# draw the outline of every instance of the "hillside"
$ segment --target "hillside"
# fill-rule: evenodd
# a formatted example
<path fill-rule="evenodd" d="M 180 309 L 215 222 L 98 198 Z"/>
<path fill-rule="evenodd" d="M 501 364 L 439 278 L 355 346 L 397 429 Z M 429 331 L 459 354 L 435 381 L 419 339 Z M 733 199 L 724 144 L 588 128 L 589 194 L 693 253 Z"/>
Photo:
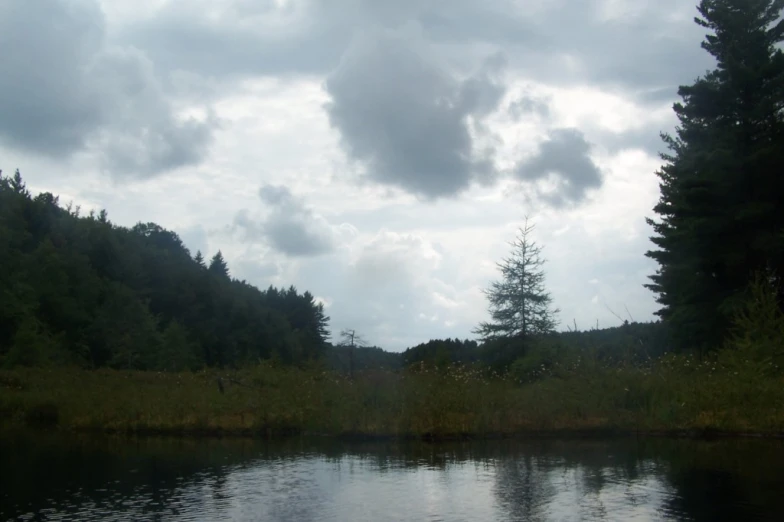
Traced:
<path fill-rule="evenodd" d="M 207 366 L 236 366 L 261 359 L 275 359 L 288 364 L 322 356 L 326 345 L 328 316 L 310 293 L 299 294 L 295 288 L 259 290 L 246 282 L 233 279 L 220 251 L 207 263 L 199 252 L 193 256 L 175 233 L 153 223 L 138 223 L 130 229 L 110 223 L 106 211 L 81 216 L 79 207 L 62 206 L 56 196 L 45 192 L 32 197 L 18 171 L 14 177 L 0 177 L 0 363 L 5 366 L 67 364 L 93 368 L 106 366 L 128 369 L 177 370 Z"/>

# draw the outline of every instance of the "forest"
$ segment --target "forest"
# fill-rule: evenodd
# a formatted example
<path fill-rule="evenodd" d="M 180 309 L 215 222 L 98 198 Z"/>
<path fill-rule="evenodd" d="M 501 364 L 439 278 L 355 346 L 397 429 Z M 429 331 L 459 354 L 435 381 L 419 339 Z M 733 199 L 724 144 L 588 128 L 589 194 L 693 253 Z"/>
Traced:
<path fill-rule="evenodd" d="M 81 216 L 79 206 L 60 205 L 57 197 L 49 193 L 30 195 L 18 170 L 13 177 L 0 177 L 0 296 L 0 357 L 4 366 L 70 365 L 80 367 L 175 371 L 213 366 L 238 366 L 269 358 L 291 363 L 323 356 L 328 336 L 328 321 L 323 308 L 308 291 L 300 294 L 294 287 L 258 289 L 244 281 L 232 279 L 226 262 L 218 251 L 207 262 L 199 251 L 192 255 L 176 234 L 153 223 L 139 223 L 129 229 L 112 224 L 105 211 Z"/>
<path fill-rule="evenodd" d="M 557 331 L 558 314 L 547 291 L 541 247 L 530 239 L 534 225 L 525 220 L 507 258 L 498 263 L 500 278 L 486 290 L 490 320 L 475 327 L 476 339 L 433 339 L 396 354 L 368 344 L 352 329 L 330 340 L 329 318 L 311 293 L 293 287 L 260 289 L 233 278 L 221 251 L 206 260 L 201 252 L 190 253 L 176 234 L 150 222 L 127 228 L 112 224 L 106 211 L 82 215 L 78 206 L 61 204 L 52 193 L 30 194 L 20 173 L 0 178 L 0 424 L 56 425 L 77 429 L 263 433 L 309 431 L 338 434 L 411 435 L 503 434 L 564 429 L 607 429 L 673 432 L 690 429 L 784 434 L 784 175 L 784 25 L 781 0 L 750 2 L 741 11 L 732 0 L 701 0 L 695 22 L 708 31 L 701 47 L 716 59 L 716 67 L 679 89 L 674 111 L 679 121 L 675 134 L 660 135 L 669 152 L 661 154 L 660 198 L 648 220 L 653 232 L 650 256 L 659 266 L 647 285 L 661 306 L 656 323 L 626 321 L 614 328 Z"/>

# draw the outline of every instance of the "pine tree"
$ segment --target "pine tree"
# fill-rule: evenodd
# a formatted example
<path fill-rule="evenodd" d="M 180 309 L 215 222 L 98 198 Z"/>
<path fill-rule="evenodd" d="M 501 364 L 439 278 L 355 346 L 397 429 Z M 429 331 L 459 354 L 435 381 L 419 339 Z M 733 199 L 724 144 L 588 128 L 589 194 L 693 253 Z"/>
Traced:
<path fill-rule="evenodd" d="M 194 261 L 202 268 L 206 268 L 206 266 L 203 255 L 199 249 L 194 257 Z"/>
<path fill-rule="evenodd" d="M 654 209 L 660 221 L 647 220 L 656 234 L 651 239 L 659 249 L 645 253 L 661 265 L 646 286 L 658 294 L 657 300 L 663 306 L 657 314 L 670 324 L 676 346 L 682 348 L 718 347 L 726 334 L 726 328 L 741 302 L 743 291 L 757 273 L 767 273 L 780 301 L 784 300 L 784 269 L 781 233 L 784 228 L 784 206 L 777 202 L 784 200 L 784 121 L 784 55 L 775 45 L 784 39 L 784 23 L 778 20 L 784 5 L 784 0 L 702 0 L 698 8 L 701 18 L 695 18 L 696 23 L 710 30 L 701 46 L 717 59 L 717 68 L 678 90 L 684 101 L 673 106 L 680 123 L 675 136 L 661 135 L 671 153 L 661 155 L 665 163 L 659 171 L 661 197 Z"/>
<path fill-rule="evenodd" d="M 541 268 L 545 261 L 540 257 L 541 249 L 529 236 L 535 227 L 526 221 L 524 227 L 520 229 L 517 239 L 510 243 L 512 250 L 511 256 L 497 264 L 503 280 L 494 282 L 485 292 L 489 301 L 489 310 L 493 322 L 483 322 L 473 331 L 486 340 L 518 338 L 523 340 L 552 332 L 556 326 L 555 316 L 560 310 L 551 308 L 551 296 L 546 290 L 544 284 L 545 275 Z"/>
<path fill-rule="evenodd" d="M 230 276 L 228 266 L 223 256 L 221 251 L 218 251 L 212 258 L 208 268 L 209 272 L 220 276 L 228 279 Z"/>
<path fill-rule="evenodd" d="M 30 195 L 18 169 L 17 169 L 13 177 L 10 181 L 10 186 L 15 193 L 20 194 L 26 196 Z"/>

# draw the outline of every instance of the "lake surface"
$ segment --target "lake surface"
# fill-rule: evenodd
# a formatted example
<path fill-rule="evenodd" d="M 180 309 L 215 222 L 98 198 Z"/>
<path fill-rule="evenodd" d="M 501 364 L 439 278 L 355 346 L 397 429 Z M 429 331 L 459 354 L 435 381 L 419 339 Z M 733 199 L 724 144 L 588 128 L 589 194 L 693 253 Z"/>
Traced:
<path fill-rule="evenodd" d="M 393 442 L 352 444 L 326 440 L 300 439 L 276 442 L 229 439 L 209 440 L 67 436 L 60 434 L 22 434 L 0 436 L 0 520 L 233 521 L 271 520 L 292 521 L 389 521 L 412 520 L 418 521 L 737 520 L 784 520 L 784 445 L 779 441 L 745 440 L 702 441 L 653 439 L 496 441 L 437 445 Z"/>

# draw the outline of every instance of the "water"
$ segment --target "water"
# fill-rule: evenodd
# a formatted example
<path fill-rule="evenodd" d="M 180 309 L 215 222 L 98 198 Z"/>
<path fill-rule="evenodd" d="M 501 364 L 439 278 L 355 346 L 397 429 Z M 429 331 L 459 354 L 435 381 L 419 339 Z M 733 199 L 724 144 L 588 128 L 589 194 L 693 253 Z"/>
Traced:
<path fill-rule="evenodd" d="M 436 445 L 394 442 L 353 444 L 324 440 L 292 440 L 274 443 L 231 439 L 216 440 L 99 438 L 29 433 L 0 437 L 0 520 L 229 521 L 273 520 L 290 521 L 398 521 L 403 520 L 426 521 L 745 520 L 783 520 L 780 495 L 784 492 L 784 445 L 779 441 L 737 440 L 711 442 L 684 440 L 567 440 L 503 441 Z"/>

